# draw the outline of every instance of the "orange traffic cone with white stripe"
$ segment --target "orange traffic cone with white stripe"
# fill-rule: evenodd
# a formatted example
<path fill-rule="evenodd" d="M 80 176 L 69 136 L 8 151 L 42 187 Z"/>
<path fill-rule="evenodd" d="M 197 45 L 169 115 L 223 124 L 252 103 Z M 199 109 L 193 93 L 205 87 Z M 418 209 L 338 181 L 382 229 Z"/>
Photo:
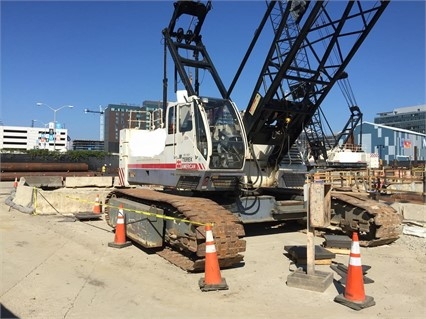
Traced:
<path fill-rule="evenodd" d="M 361 261 L 360 248 L 358 235 L 355 231 L 353 234 L 347 276 L 345 289 L 344 293 L 339 295 L 335 297 L 334 301 L 338 302 L 351 308 L 355 310 L 359 310 L 376 305 L 373 297 L 365 295 L 362 264 Z"/>
<path fill-rule="evenodd" d="M 93 207 L 93 213 L 96 214 L 101 214 L 101 207 L 99 197 L 99 195 L 97 195 L 95 201 L 95 203 Z"/>
<path fill-rule="evenodd" d="M 16 190 L 18 186 L 18 183 L 17 178 L 16 176 L 13 184 L 13 188 Z"/>
<path fill-rule="evenodd" d="M 203 291 L 207 291 L 224 290 L 229 289 L 225 279 L 221 277 L 218 259 L 213 237 L 212 228 L 212 224 L 205 225 L 206 237 L 206 243 L 205 266 L 205 277 L 200 279 L 199 282 L 200 289 Z"/>
<path fill-rule="evenodd" d="M 129 246 L 132 244 L 131 242 L 126 240 L 125 218 L 125 216 L 123 210 L 123 206 L 121 203 L 117 216 L 117 218 L 115 230 L 115 237 L 114 242 L 107 243 L 109 247 L 117 248 L 121 248 Z"/>

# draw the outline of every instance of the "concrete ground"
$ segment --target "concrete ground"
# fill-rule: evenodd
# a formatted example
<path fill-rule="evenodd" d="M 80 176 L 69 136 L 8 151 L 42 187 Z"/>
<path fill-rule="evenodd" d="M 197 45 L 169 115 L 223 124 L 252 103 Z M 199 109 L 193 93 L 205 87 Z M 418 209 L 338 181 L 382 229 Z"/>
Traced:
<path fill-rule="evenodd" d="M 205 274 L 189 274 L 174 266 L 155 254 L 147 252 L 135 246 L 119 249 L 108 247 L 108 243 L 114 241 L 114 234 L 104 221 L 74 222 L 60 214 L 38 215 L 24 214 L 4 204 L 8 188 L 0 186 L 0 209 L 1 263 L 0 302 L 2 306 L 2 318 L 145 318 L 361 318 L 423 318 L 426 313 L 426 246 L 424 238 L 404 235 L 393 244 L 374 248 L 361 248 L 362 264 L 372 266 L 366 275 L 375 282 L 364 285 L 366 294 L 374 298 L 376 305 L 359 311 L 354 310 L 332 301 L 345 288 L 337 281 L 341 278 L 327 265 L 317 265 L 314 269 L 333 273 L 334 281 L 324 292 L 315 292 L 286 286 L 287 277 L 295 268 L 282 247 L 289 245 L 306 245 L 306 235 L 298 228 L 288 225 L 272 229 L 247 229 L 247 249 L 245 253 L 245 265 L 220 271 L 229 286 L 228 290 L 202 292 L 197 283 Z M 347 255 L 336 255 L 335 261 L 347 264 L 349 259 Z M 324 239 L 316 237 L 315 242 L 320 245 Z"/>

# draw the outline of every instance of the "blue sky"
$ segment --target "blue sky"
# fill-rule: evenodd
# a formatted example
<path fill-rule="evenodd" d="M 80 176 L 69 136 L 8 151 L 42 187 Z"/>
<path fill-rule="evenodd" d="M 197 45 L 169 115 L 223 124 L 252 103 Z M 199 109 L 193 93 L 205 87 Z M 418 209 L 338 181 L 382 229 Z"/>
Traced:
<path fill-rule="evenodd" d="M 53 111 L 45 106 L 36 106 L 37 102 L 45 103 L 56 109 L 65 105 L 74 105 L 73 109 L 62 109 L 56 113 L 56 121 L 65 125 L 72 139 L 99 139 L 99 114 L 84 114 L 84 109 L 99 110 L 99 106 L 105 107 L 110 103 L 123 103 L 139 105 L 145 100 L 162 100 L 163 50 L 161 30 L 168 25 L 173 12 L 173 1 L 9 1 L 1 0 L 1 102 L 0 119 L 4 125 L 30 126 L 33 119 L 38 127 L 53 120 Z M 377 113 L 391 110 L 398 107 L 426 104 L 425 63 L 425 1 L 392 1 L 346 70 L 358 104 L 364 115 L 364 120 L 372 122 Z M 264 1 L 213 1 L 213 9 L 208 14 L 202 30 L 203 41 L 226 87 L 229 86 L 266 7 Z M 334 131 L 342 129 L 349 116 L 349 111 L 337 85 L 321 106 Z M 246 108 L 259 70 L 248 70 L 234 90 L 232 97 L 241 110 Z M 169 74 L 169 87 L 173 87 L 172 75 Z M 175 97 L 169 92 L 169 101 Z M 257 64 L 264 64 L 260 57 Z"/>

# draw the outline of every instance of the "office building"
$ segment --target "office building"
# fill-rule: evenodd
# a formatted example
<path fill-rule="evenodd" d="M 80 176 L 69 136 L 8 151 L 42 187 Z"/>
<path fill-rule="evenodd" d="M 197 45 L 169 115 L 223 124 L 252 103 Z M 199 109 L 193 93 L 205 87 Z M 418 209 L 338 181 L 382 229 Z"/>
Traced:
<path fill-rule="evenodd" d="M 395 108 L 393 111 L 387 112 L 378 113 L 378 117 L 374 118 L 374 123 L 403 129 L 420 133 L 426 134 L 426 105 L 420 105 L 416 106 L 411 106 L 407 107 Z"/>

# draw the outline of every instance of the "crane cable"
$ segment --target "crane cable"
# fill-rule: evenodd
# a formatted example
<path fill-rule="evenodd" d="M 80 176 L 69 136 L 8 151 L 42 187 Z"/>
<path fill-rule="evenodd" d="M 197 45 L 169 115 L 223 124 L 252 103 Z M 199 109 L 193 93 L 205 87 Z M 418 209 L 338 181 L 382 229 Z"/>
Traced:
<path fill-rule="evenodd" d="M 347 103 L 349 108 L 358 105 L 354 94 L 348 77 L 346 75 L 346 78 L 339 79 L 337 82 L 340 89 Z M 333 51 L 334 55 L 336 58 L 336 60 L 339 60 L 339 55 L 335 46 L 332 51 Z M 334 61 L 333 56 L 330 55 L 330 61 L 331 61 L 333 65 L 337 65 Z M 323 24 L 323 26 L 326 22 L 323 15 L 321 15 L 321 19 Z M 369 16 L 373 13 L 370 12 L 366 18 L 366 20 L 369 20 Z M 330 36 L 330 32 L 327 32 L 327 37 Z M 318 32 L 322 35 L 321 33 L 321 29 L 319 28 Z M 323 41 L 324 47 L 325 48 L 326 48 L 325 41 Z"/>

